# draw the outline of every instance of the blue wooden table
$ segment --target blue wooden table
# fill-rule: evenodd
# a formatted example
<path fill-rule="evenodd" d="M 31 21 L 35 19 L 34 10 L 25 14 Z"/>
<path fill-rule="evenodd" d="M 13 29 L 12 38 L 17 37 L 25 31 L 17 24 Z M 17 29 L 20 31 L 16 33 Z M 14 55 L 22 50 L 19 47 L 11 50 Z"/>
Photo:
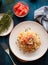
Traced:
<path fill-rule="evenodd" d="M 7 3 L 7 0 L 2 0 L 2 4 L 0 4 L 0 13 L 3 13 L 9 11 L 7 10 L 11 10 L 13 14 L 13 11 L 13 5 L 18 1 L 25 1 L 27 4 L 28 2 L 28 4 L 30 8 L 30 10 L 27 16 L 23 18 L 19 18 L 14 15 L 13 15 L 14 25 L 14 26 L 23 21 L 29 20 L 33 21 L 31 20 L 34 20 L 34 11 L 40 7 L 43 6 L 48 5 L 48 0 L 13 0 L 13 2 L 11 3 Z M 16 59 L 15 57 L 12 53 L 11 51 L 10 53 L 13 59 L 17 65 L 48 65 L 48 50 L 45 55 L 41 58 L 38 60 L 31 62 L 29 62 L 23 63 L 18 60 L 17 61 L 17 57 Z M 0 65 L 8 65 L 12 65 L 12 64 L 8 56 L 4 51 L 0 45 Z M 4 37 L 0 37 L 0 44 L 1 44 L 5 43 L 9 48 L 9 35 L 8 35 Z M 5 61 L 4 59 L 5 57 Z M 3 63 L 4 64 L 2 64 L 2 63 Z"/>

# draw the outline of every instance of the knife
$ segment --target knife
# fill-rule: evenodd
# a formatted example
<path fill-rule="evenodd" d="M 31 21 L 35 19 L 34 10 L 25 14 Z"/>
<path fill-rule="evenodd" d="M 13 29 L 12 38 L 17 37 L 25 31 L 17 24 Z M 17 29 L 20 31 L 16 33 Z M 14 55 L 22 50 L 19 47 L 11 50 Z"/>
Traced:
<path fill-rule="evenodd" d="M 5 43 L 2 43 L 1 45 L 4 50 L 9 56 L 13 64 L 14 65 L 16 65 L 9 53 L 9 49 Z"/>

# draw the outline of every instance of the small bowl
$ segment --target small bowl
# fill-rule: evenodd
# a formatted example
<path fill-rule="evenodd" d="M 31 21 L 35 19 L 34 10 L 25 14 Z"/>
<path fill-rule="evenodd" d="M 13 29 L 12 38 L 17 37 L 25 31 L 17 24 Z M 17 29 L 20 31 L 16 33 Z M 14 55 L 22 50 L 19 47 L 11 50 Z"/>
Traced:
<path fill-rule="evenodd" d="M 22 1 L 17 2 L 13 7 L 13 10 L 14 14 L 18 17 L 25 17 L 28 13 L 29 12 L 29 7 L 27 3 Z M 19 3 L 23 5 L 22 6 L 22 7 L 26 6 L 28 9 L 25 9 L 27 10 L 28 10 L 27 13 L 26 13 L 23 15 L 17 15 L 16 13 L 17 9 L 16 11 L 14 10 L 15 6 Z M 21 5 L 19 6 L 20 8 Z M 20 10 L 22 11 L 23 11 L 23 10 Z M 26 11 L 24 10 L 24 12 Z M 19 8 L 18 8 L 18 9 L 19 9 Z"/>

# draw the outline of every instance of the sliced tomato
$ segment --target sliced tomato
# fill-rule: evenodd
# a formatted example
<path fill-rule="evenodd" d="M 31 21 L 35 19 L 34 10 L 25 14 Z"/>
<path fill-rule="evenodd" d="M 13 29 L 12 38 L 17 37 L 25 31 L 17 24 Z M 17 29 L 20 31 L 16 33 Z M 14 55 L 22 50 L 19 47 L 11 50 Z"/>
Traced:
<path fill-rule="evenodd" d="M 16 12 L 16 13 L 18 16 L 21 11 L 19 8 Z"/>
<path fill-rule="evenodd" d="M 15 4 L 13 8 L 15 12 L 21 5 L 20 1 L 19 3 Z"/>
<path fill-rule="evenodd" d="M 20 2 L 16 4 L 15 7 L 15 8 L 19 8 L 20 7 L 22 3 Z"/>
<path fill-rule="evenodd" d="M 23 10 L 24 5 L 22 5 L 17 9 Z"/>
<path fill-rule="evenodd" d="M 25 13 L 27 13 L 29 11 L 26 9 L 24 9 Z"/>
<path fill-rule="evenodd" d="M 18 2 L 18 3 L 14 5 L 13 9 L 16 15 L 20 16 L 24 16 L 23 15 L 27 14 L 28 10 L 28 6 L 23 4 L 22 2 Z"/>
<path fill-rule="evenodd" d="M 22 12 L 21 10 L 20 13 L 18 11 L 18 15 L 21 16 Z"/>
<path fill-rule="evenodd" d="M 19 14 L 21 16 L 25 15 L 27 13 L 27 9 L 26 11 L 25 8 L 21 10 Z"/>
<path fill-rule="evenodd" d="M 22 16 L 26 14 L 24 10 L 21 15 Z"/>

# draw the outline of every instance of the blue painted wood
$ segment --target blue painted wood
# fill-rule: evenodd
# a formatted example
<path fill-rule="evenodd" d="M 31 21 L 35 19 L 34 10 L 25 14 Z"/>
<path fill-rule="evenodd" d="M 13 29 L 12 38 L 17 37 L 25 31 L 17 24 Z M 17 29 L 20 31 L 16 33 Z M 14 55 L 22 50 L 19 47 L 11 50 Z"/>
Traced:
<path fill-rule="evenodd" d="M 46 5 L 47 7 L 48 5 L 48 0 L 14 0 L 12 1 L 14 2 L 10 3 L 5 2 L 8 0 L 2 0 L 2 5 L 0 7 L 0 13 L 7 12 L 9 10 L 11 10 L 12 12 L 13 13 L 13 5 L 17 2 L 19 1 L 23 1 L 27 3 L 28 4 L 30 9 L 28 15 L 27 16 L 23 18 L 19 18 L 17 17 L 13 14 L 13 21 L 14 19 L 14 26 L 23 21 L 28 20 L 32 20 L 30 21 L 34 20 L 34 11 L 39 8 Z M 13 58 L 17 64 L 18 65 L 48 65 L 48 50 L 47 52 L 42 58 L 38 60 L 33 62 L 23 63 L 20 62 L 16 59 L 15 59 L 13 54 L 11 52 L 11 54 Z M 8 48 L 9 46 L 9 34 L 8 36 L 2 37 L 0 37 L 0 44 L 4 43 L 7 44 Z M 3 55 L 3 53 L 0 57 L 0 58 L 1 61 L 1 58 Z M 3 64 L 1 62 L 0 60 L 0 62 L 1 64 L 0 65 L 4 65 Z M 0 50 L 2 52 L 4 50 Z M 6 59 L 6 55 L 5 53 L 5 57 Z M 8 58 L 6 61 L 9 60 Z M 2 48 L 1 47 L 1 49 L 2 49 Z M 7 63 L 7 65 L 8 65 L 8 64 Z"/>
<path fill-rule="evenodd" d="M 13 64 L 10 59 L 9 57 L 4 50 L 0 44 L 0 65 L 13 65 Z"/>

